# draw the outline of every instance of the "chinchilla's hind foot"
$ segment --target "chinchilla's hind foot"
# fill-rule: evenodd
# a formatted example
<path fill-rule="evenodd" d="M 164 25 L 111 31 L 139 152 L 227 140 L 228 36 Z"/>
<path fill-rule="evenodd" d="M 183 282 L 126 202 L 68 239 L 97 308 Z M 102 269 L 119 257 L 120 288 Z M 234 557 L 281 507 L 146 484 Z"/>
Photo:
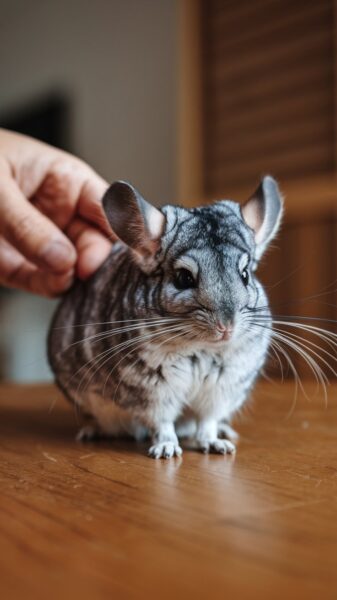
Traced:
<path fill-rule="evenodd" d="M 226 439 L 220 439 L 218 436 L 218 431 L 219 423 L 214 419 L 206 419 L 199 422 L 196 438 L 197 447 L 204 453 L 210 453 L 226 455 L 226 454 L 234 454 L 236 449 L 234 444 Z"/>
<path fill-rule="evenodd" d="M 149 435 L 148 429 L 136 422 L 130 422 L 127 427 L 116 426 L 112 427 L 108 430 L 103 430 L 100 425 L 94 423 L 83 426 L 78 433 L 75 439 L 80 442 L 89 442 L 110 439 L 133 438 L 138 441 L 144 441 Z"/>
<path fill-rule="evenodd" d="M 95 441 L 109 437 L 101 431 L 98 425 L 93 424 L 87 425 L 82 427 L 79 431 L 76 436 L 76 441 L 81 442 L 90 442 Z"/>
<path fill-rule="evenodd" d="M 235 446 L 229 441 L 224 439 L 220 439 L 210 440 L 205 439 L 198 441 L 198 446 L 201 451 L 205 454 L 213 453 L 214 454 L 223 454 L 221 455 L 230 454 L 234 454 L 236 450 Z"/>
<path fill-rule="evenodd" d="M 228 440 L 235 442 L 239 441 L 239 434 L 231 427 L 227 421 L 223 421 L 218 424 L 218 438 Z"/>

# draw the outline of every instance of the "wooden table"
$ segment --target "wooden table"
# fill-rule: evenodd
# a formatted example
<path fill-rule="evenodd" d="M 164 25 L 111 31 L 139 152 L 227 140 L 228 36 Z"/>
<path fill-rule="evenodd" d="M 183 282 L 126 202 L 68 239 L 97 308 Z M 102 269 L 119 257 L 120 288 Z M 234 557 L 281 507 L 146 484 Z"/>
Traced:
<path fill-rule="evenodd" d="M 64 599 L 185 598 L 287 598 L 337 599 L 337 386 L 331 386 L 327 410 L 320 396 L 310 402 L 300 399 L 291 417 L 287 417 L 295 393 L 291 384 L 260 384 L 255 393 L 255 400 L 237 422 L 242 436 L 236 457 L 206 456 L 186 449 L 182 460 L 156 461 L 145 457 L 146 446 L 131 441 L 82 445 L 74 442 L 78 418 L 52 386 L 0 386 L 1 501 L 0 506 L 0 591 L 2 599 Z M 313 386 L 307 384 L 308 394 L 313 397 Z"/>

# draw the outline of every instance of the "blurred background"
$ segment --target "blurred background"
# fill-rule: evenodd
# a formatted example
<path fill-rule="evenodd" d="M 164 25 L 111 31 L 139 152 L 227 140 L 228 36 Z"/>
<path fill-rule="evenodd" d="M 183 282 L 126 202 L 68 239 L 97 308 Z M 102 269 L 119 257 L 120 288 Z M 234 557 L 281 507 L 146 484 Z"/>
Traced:
<path fill-rule="evenodd" d="M 336 183 L 337 140 L 336 67 L 336 0 L 131 0 L 98 0 L 94 3 L 66 0 L 0 0 L 0 125 L 36 137 L 74 153 L 87 161 L 109 181 L 128 178 L 153 203 L 179 202 L 190 206 L 226 196 L 243 202 L 254 191 L 261 176 L 269 172 L 278 179 L 286 200 L 286 218 L 282 233 L 263 263 L 260 274 L 268 289 L 275 313 L 336 319 L 337 244 L 336 225 L 337 204 Z M 49 379 L 50 375 L 45 359 L 45 336 L 55 303 L 18 292 L 0 289 L 0 378 L 22 381 Z M 294 359 L 300 374 L 309 375 L 307 367 L 298 359 Z M 271 363 L 271 372 L 279 373 Z"/>

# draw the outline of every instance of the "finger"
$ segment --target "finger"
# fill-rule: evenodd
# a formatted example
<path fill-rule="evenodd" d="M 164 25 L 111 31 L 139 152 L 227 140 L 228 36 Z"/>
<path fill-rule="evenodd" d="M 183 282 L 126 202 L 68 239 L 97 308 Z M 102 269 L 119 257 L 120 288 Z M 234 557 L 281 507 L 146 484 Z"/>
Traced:
<path fill-rule="evenodd" d="M 24 257 L 37 266 L 57 273 L 69 270 L 73 267 L 76 261 L 76 250 L 64 234 L 47 218 L 28 202 L 17 186 L 14 180 L 5 177 L 0 184 L 0 232 Z"/>
<path fill-rule="evenodd" d="M 4 239 L 0 237 L 0 283 L 5 286 L 20 289 L 49 297 L 53 297 L 58 295 L 67 290 L 73 282 L 74 278 L 74 269 L 58 275 L 41 271 L 33 264 L 28 262 L 19 252 Z"/>
<path fill-rule="evenodd" d="M 110 253 L 112 245 L 110 241 L 97 229 L 89 225 L 84 221 L 80 219 L 75 219 L 66 231 L 76 248 L 78 257 L 76 269 L 77 274 L 81 279 L 85 279 L 92 275 L 101 265 Z"/>
<path fill-rule="evenodd" d="M 32 203 L 62 229 L 66 228 L 77 213 L 87 221 L 94 224 L 109 237 L 114 237 L 103 210 L 101 202 L 108 184 L 85 163 L 72 157 L 63 154 L 52 163 L 32 198 Z"/>
<path fill-rule="evenodd" d="M 87 220 L 91 221 L 104 230 L 107 235 L 112 235 L 101 205 L 101 201 L 108 184 L 88 165 L 83 161 L 65 152 L 28 137 L 10 132 L 2 131 L 0 139 L 1 150 L 6 160 L 3 166 L 5 171 L 10 171 L 9 164 L 15 164 L 15 179 L 23 193 L 42 213 L 46 215 L 63 230 L 70 222 L 77 211 Z"/>
<path fill-rule="evenodd" d="M 90 177 L 87 178 L 82 187 L 78 203 L 78 214 L 84 218 L 85 220 L 94 224 L 98 227 L 108 236 L 111 241 L 115 241 L 117 238 L 112 231 L 110 226 L 106 218 L 102 205 L 102 198 L 108 186 L 108 184 L 99 176 L 96 173 L 92 172 Z"/>
<path fill-rule="evenodd" d="M 30 196 L 32 202 L 37 209 L 49 218 L 63 230 L 70 222 L 77 211 L 77 206 L 83 186 L 87 180 L 90 169 L 86 164 L 75 158 L 61 152 L 57 157 L 44 168 L 41 173 L 41 180 L 38 186 Z"/>

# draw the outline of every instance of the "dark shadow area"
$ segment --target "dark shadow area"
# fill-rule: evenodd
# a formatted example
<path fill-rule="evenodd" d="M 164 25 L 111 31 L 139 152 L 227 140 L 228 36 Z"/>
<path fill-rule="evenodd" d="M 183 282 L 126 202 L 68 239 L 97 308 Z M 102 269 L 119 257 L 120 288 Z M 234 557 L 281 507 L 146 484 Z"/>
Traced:
<path fill-rule="evenodd" d="M 23 437 L 28 437 L 37 442 L 43 440 L 57 439 L 63 442 L 74 439 L 80 422 L 77 423 L 76 415 L 70 407 L 69 410 L 56 406 L 50 411 L 46 403 L 46 408 L 26 408 L 22 405 L 20 408 L 0 407 L 0 436 L 8 438 Z"/>
<path fill-rule="evenodd" d="M 50 409 L 47 404 L 50 400 L 46 399 L 46 407 L 30 408 L 20 407 L 0 406 L 0 439 L 31 439 L 34 445 L 44 442 L 51 441 L 60 445 L 82 447 L 84 451 L 101 451 L 122 450 L 133 454 L 137 453 L 146 454 L 150 442 L 138 442 L 128 437 L 115 439 L 115 438 L 96 439 L 92 441 L 76 442 L 76 434 L 86 421 L 70 405 L 68 409 L 62 406 L 63 400 L 58 400 L 59 404 Z"/>
<path fill-rule="evenodd" d="M 41 97 L 36 99 L 0 116 L 0 126 L 35 138 L 52 145 L 67 151 L 72 151 L 71 119 L 70 102 L 67 96 L 61 92 L 51 92 Z"/>

